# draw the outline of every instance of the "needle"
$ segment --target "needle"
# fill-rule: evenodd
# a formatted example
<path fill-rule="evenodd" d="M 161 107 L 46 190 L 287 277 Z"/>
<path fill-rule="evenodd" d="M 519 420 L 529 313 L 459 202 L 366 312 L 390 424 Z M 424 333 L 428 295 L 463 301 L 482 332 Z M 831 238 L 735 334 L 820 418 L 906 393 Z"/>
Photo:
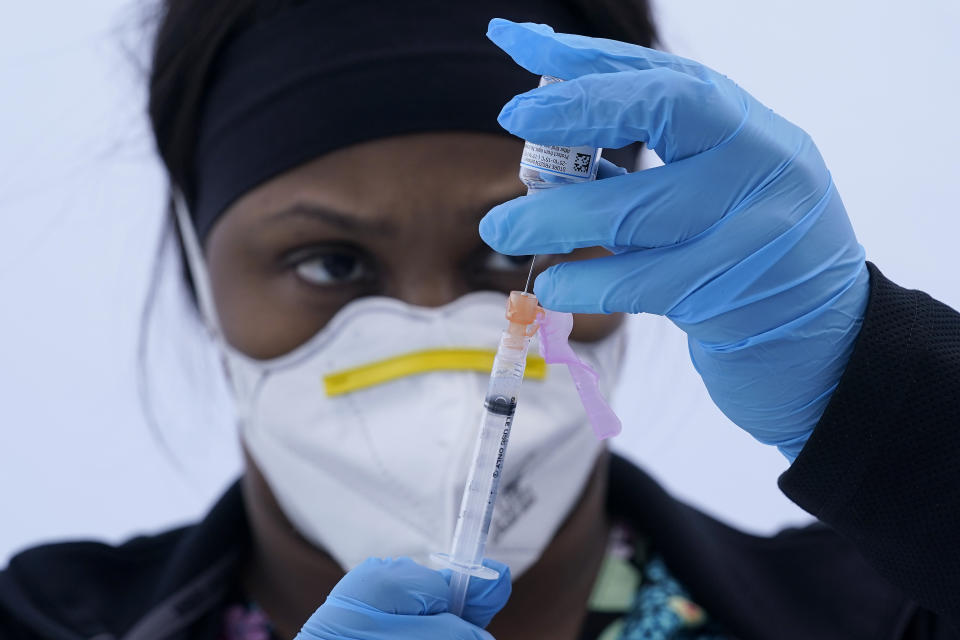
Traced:
<path fill-rule="evenodd" d="M 533 272 L 536 259 L 536 255 L 531 256 L 531 263 L 527 278 L 523 292 L 527 293 L 528 291 Z"/>

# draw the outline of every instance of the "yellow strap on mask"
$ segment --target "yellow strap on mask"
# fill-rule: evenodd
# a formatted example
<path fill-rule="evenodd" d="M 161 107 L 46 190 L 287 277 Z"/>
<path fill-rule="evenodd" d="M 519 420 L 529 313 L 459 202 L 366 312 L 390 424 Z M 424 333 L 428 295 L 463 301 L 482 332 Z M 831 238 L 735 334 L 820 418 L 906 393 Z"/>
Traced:
<path fill-rule="evenodd" d="M 435 349 L 413 352 L 325 375 L 323 379 L 326 395 L 332 397 L 371 387 L 407 376 L 436 371 L 470 371 L 489 373 L 493 365 L 496 351 L 484 349 L 458 349 Z M 542 357 L 528 355 L 525 373 L 525 377 L 540 380 L 546 377 L 546 364 Z"/>

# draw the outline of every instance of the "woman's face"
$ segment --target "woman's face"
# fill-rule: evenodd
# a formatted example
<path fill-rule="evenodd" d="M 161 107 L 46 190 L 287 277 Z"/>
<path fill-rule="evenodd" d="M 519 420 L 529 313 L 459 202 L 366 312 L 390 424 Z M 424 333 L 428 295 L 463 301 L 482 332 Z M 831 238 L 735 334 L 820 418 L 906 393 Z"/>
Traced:
<path fill-rule="evenodd" d="M 207 238 L 206 251 L 215 302 L 228 342 L 249 356 L 265 359 L 285 354 L 315 335 L 347 302 L 364 295 L 390 296 L 418 306 L 442 306 L 469 292 L 483 290 L 509 291 L 523 288 L 530 264 L 529 257 L 508 257 L 493 252 L 479 239 L 477 223 L 492 206 L 525 193 L 516 173 L 523 143 L 503 135 L 452 132 L 416 134 L 377 140 L 338 150 L 284 173 L 246 193 L 225 212 Z M 621 322 L 621 316 L 577 316 L 572 339 L 590 341 L 606 336 Z M 559 260 L 584 258 L 606 253 L 601 249 L 585 249 L 568 256 L 537 257 L 537 271 Z"/>

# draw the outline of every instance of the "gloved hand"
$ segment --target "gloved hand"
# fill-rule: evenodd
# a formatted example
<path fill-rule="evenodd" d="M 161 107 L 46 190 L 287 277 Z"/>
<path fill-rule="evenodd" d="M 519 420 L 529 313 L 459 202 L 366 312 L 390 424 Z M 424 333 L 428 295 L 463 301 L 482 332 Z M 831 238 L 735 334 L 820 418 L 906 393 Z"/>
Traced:
<path fill-rule="evenodd" d="M 370 558 L 346 574 L 331 591 L 326 600 L 302 627 L 296 640 L 342 640 L 362 638 L 366 640 L 428 640 L 432 639 L 457 640 L 494 640 L 483 628 L 506 603 L 512 590 L 508 566 L 486 559 L 483 564 L 501 573 L 497 580 L 470 579 L 465 610 L 462 618 L 448 612 L 450 570 L 435 571 L 418 564 L 408 558 L 386 559 Z"/>
<path fill-rule="evenodd" d="M 616 148 L 640 140 L 656 151 L 666 166 L 635 173 L 613 172 L 608 162 L 601 174 L 617 174 L 594 182 L 562 187 L 511 201 L 492 209 L 479 225 L 482 238 L 496 251 L 512 255 L 566 253 L 578 247 L 604 246 L 616 255 L 554 266 L 537 277 L 534 291 L 545 308 L 584 313 L 645 312 L 667 316 L 688 335 L 689 353 L 714 402 L 730 419 L 764 443 L 776 445 L 791 460 L 796 457 L 822 413 L 845 368 L 862 321 L 869 285 L 863 254 L 827 168 L 808 134 L 768 109 L 726 77 L 690 60 L 626 43 L 555 33 L 548 26 L 494 19 L 487 35 L 520 65 L 535 73 L 567 79 L 514 97 L 502 110 L 498 122 L 516 136 L 545 145 L 585 145 Z"/>

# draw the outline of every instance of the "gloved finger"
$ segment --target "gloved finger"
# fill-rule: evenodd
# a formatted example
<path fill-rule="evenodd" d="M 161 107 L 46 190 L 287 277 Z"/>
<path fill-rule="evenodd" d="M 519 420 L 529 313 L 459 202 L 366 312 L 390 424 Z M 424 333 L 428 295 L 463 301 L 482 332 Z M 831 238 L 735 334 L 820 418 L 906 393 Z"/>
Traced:
<path fill-rule="evenodd" d="M 393 559 L 369 558 L 346 574 L 331 590 L 329 598 L 361 602 L 373 609 L 392 614 L 421 616 L 447 612 L 449 607 L 449 587 L 439 572 L 421 565 L 406 557 Z"/>
<path fill-rule="evenodd" d="M 690 291 L 700 280 L 687 281 L 688 271 L 682 268 L 672 272 L 662 268 L 664 252 L 671 252 L 676 255 L 685 253 L 675 247 L 637 251 L 556 265 L 539 274 L 534 283 L 534 292 L 543 307 L 550 310 L 574 313 L 606 313 L 621 312 L 638 313 L 645 312 L 664 315 Z M 657 274 L 666 274 L 666 280 L 656 281 Z"/>
<path fill-rule="evenodd" d="M 835 291 L 821 282 L 841 266 L 851 273 L 864 262 L 862 246 L 845 240 L 853 234 L 846 215 L 829 215 L 840 198 L 831 182 L 809 210 L 790 211 L 791 199 L 796 200 L 797 189 L 786 189 L 762 202 L 761 206 L 743 205 L 708 231 L 677 245 L 623 252 L 617 255 L 555 265 L 539 275 L 533 289 L 544 307 L 552 310 L 583 313 L 646 312 L 667 316 L 686 332 L 696 334 L 699 340 L 714 344 L 736 343 L 746 335 L 759 335 L 768 329 L 774 317 L 779 326 L 792 321 L 798 312 L 826 304 Z M 771 292 L 769 278 L 780 271 L 791 274 L 790 285 L 781 295 Z"/>
<path fill-rule="evenodd" d="M 495 640 L 489 633 L 451 613 L 444 613 L 426 616 L 413 616 L 390 614 L 367 608 L 362 603 L 341 599 L 332 601 L 328 599 L 303 626 L 296 640 L 345 640 L 362 638 L 366 640 L 419 640 L 437 638 L 456 640 Z"/>
<path fill-rule="evenodd" d="M 509 598 L 512 588 L 510 571 L 508 566 L 495 560 L 484 558 L 483 565 L 497 571 L 499 575 L 496 579 L 490 580 L 471 578 L 468 584 L 466 602 L 462 618 L 480 627 L 486 627 L 492 619 L 505 605 Z M 451 573 L 450 570 L 444 570 L 440 572 L 449 583 Z"/>
<path fill-rule="evenodd" d="M 617 41 L 556 32 L 547 25 L 531 23 L 517 23 L 501 18 L 493 18 L 488 25 L 487 37 L 514 59 L 519 65 L 538 75 L 548 75 L 567 80 L 584 75 L 596 73 L 606 73 L 637 69 L 667 68 L 700 77 L 713 72 L 699 63 L 678 56 L 636 45 Z"/>
<path fill-rule="evenodd" d="M 598 164 L 597 175 L 598 180 L 625 175 L 628 171 L 628 170 L 613 163 L 601 157 L 601 158 Z"/>
<path fill-rule="evenodd" d="M 740 129 L 754 100 L 732 83 L 722 78 L 716 82 L 703 80 L 666 68 L 656 69 L 587 75 L 565 82 L 550 84 L 515 96 L 503 108 L 497 119 L 500 125 L 516 136 L 542 145 L 587 146 L 618 148 L 637 141 L 646 142 L 667 164 L 719 146 L 734 136 Z"/>
<path fill-rule="evenodd" d="M 747 157 L 735 164 L 720 153 L 710 152 L 676 163 L 593 182 L 570 185 L 515 199 L 492 208 L 480 222 L 479 231 L 482 239 L 496 251 L 509 255 L 553 254 L 568 253 L 576 248 L 601 246 L 616 253 L 637 248 L 651 248 L 678 244 L 701 233 L 716 223 L 731 209 L 766 179 L 767 171 L 754 170 L 757 157 Z"/>

